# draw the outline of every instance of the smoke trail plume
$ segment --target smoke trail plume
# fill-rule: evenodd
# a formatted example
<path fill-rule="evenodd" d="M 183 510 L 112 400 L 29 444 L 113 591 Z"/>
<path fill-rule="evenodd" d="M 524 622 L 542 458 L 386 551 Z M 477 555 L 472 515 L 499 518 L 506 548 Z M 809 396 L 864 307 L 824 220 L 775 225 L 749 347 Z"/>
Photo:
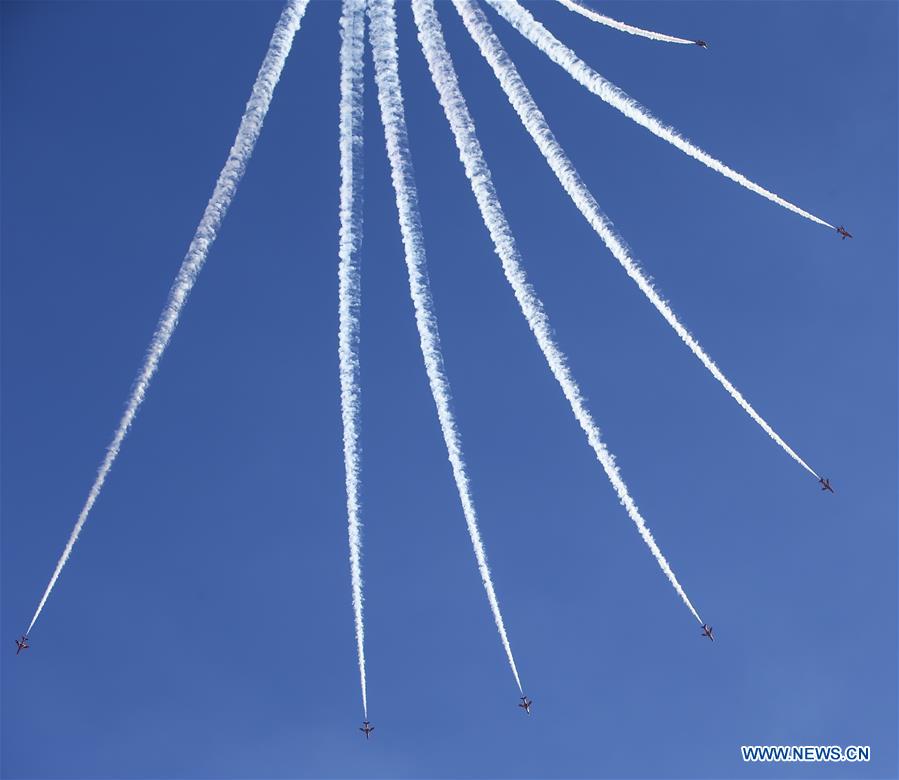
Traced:
<path fill-rule="evenodd" d="M 153 336 L 142 367 L 136 379 L 122 417 L 72 532 L 37 608 L 26 633 L 30 633 L 71 553 L 90 511 L 98 497 L 128 431 L 144 398 L 151 379 L 157 370 L 159 361 L 171 338 L 187 298 L 200 272 L 223 219 L 230 205 L 259 135 L 277 83 L 309 0 L 288 0 L 277 23 L 244 113 L 232 148 L 180 268 Z"/>
<path fill-rule="evenodd" d="M 603 15 L 572 0 L 557 0 L 567 9 L 593 21 L 630 34 L 656 41 L 683 44 L 695 45 L 696 41 L 675 37 L 636 27 L 627 24 Z"/>
<path fill-rule="evenodd" d="M 639 265 L 630 255 L 624 243 L 582 180 L 571 162 L 555 138 L 544 117 L 475 0 L 452 0 L 466 27 L 490 65 L 519 117 L 569 196 L 617 260 L 659 312 L 694 354 L 734 399 L 761 428 L 798 463 L 817 478 L 818 474 L 800 458 L 756 411 L 724 375 L 680 321 L 643 272 Z"/>
<path fill-rule="evenodd" d="M 405 120 L 402 93 L 399 77 L 394 0 L 368 0 L 370 27 L 369 33 L 373 54 L 378 95 L 396 198 L 414 309 L 427 374 L 462 507 L 481 577 L 499 634 L 517 685 L 522 688 L 492 580 L 479 530 L 459 433 L 451 408 L 451 393 L 445 372 L 438 330 L 430 288 L 417 194 Z"/>
<path fill-rule="evenodd" d="M 738 173 L 693 144 L 672 127 L 664 124 L 649 112 L 645 107 L 587 65 L 575 55 L 573 51 L 563 44 L 515 0 L 486 0 L 491 6 L 533 44 L 564 69 L 580 84 L 635 122 L 695 159 L 747 189 L 793 212 L 821 225 L 835 229 L 833 225 L 789 202 Z"/>
<path fill-rule="evenodd" d="M 360 480 L 359 419 L 360 415 L 359 360 L 359 315 L 361 284 L 358 253 L 362 236 L 363 61 L 365 0 L 344 0 L 341 21 L 340 133 L 339 137 L 341 185 L 340 190 L 339 293 L 339 374 L 340 378 L 352 598 L 363 709 L 367 721 L 367 693 L 364 643 L 363 600 L 361 564 L 362 547 L 359 492 Z"/>
<path fill-rule="evenodd" d="M 462 161 L 483 218 L 503 267 L 506 278 L 549 366 L 560 386 L 588 440 L 623 505 L 668 579 L 696 619 L 702 621 L 677 579 L 646 525 L 621 476 L 613 455 L 609 452 L 601 438 L 600 430 L 589 413 L 579 387 L 568 366 L 566 358 L 554 340 L 549 320 L 542 303 L 527 280 L 513 235 L 505 217 L 477 136 L 474 123 L 460 89 L 453 65 L 432 0 L 412 0 L 412 6 L 421 44 Z"/>

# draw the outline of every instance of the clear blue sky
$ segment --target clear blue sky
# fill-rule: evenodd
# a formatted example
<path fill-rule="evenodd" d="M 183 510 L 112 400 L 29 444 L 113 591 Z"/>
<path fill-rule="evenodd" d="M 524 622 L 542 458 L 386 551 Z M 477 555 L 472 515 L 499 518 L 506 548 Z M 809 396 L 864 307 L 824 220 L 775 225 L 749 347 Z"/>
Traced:
<path fill-rule="evenodd" d="M 758 429 L 691 356 L 591 232 L 542 161 L 449 3 L 437 7 L 499 191 L 531 277 L 599 423 L 657 540 L 718 642 L 708 643 L 657 567 L 610 488 L 515 305 L 476 208 L 416 39 L 409 6 L 399 7 L 400 66 L 441 334 L 488 555 L 533 716 L 524 717 L 479 581 L 422 366 L 367 51 L 362 349 L 366 614 L 371 741 L 362 740 L 348 568 L 337 370 L 338 3 L 314 1 L 305 17 L 248 173 L 109 481 L 22 657 L 13 654 L 94 477 L 170 286 L 230 145 L 280 7 L 277 3 L 2 3 L 2 775 L 7 778 L 482 777 L 896 777 L 897 11 L 896 3 L 603 3 L 602 11 L 636 24 L 710 42 L 709 50 L 643 41 L 591 23 L 550 2 L 531 4 L 535 14 L 594 66 L 706 149 L 774 191 L 854 233 L 850 242 L 747 192 L 656 139 L 572 82 L 490 10 L 489 16 L 586 182 L 685 322 L 762 414 L 838 491 L 827 495 Z M 871 745 L 871 765 L 744 766 L 738 747 L 762 743 Z"/>

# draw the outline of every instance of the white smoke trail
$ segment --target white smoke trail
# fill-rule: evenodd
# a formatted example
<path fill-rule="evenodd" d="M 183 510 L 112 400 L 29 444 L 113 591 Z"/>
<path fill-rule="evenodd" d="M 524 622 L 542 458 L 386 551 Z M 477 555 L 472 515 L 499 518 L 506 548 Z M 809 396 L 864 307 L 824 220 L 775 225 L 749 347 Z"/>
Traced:
<path fill-rule="evenodd" d="M 155 373 L 160 359 L 171 338 L 187 298 L 206 259 L 210 247 L 230 205 L 259 135 L 277 83 L 309 0 L 288 0 L 277 23 L 244 113 L 233 145 L 173 285 L 151 341 L 144 363 L 136 379 L 123 415 L 71 534 L 26 633 L 30 633 L 71 553 L 90 511 L 96 501 L 128 431 L 143 400 L 151 379 Z"/>
<path fill-rule="evenodd" d="M 443 107 L 454 136 L 461 160 L 506 276 L 522 311 L 554 376 L 558 382 L 574 414 L 618 496 L 664 573 L 696 619 L 702 621 L 677 579 L 646 525 L 621 476 L 614 458 L 602 440 L 600 431 L 587 409 L 579 387 L 568 366 L 566 358 L 554 340 L 549 320 L 542 303 L 527 280 L 513 235 L 505 217 L 477 136 L 474 123 L 460 89 L 451 58 L 447 49 L 432 0 L 411 0 L 421 44 Z"/>
<path fill-rule="evenodd" d="M 613 226 L 579 176 L 573 165 L 555 138 L 544 117 L 475 0 L 452 0 L 466 27 L 490 65 L 519 117 L 569 196 L 624 269 L 693 353 L 736 401 L 764 431 L 798 463 L 817 478 L 818 474 L 799 457 L 755 410 L 726 377 L 679 320 L 631 256 Z"/>
<path fill-rule="evenodd" d="M 468 529 L 481 577 L 499 634 L 517 685 L 522 688 L 492 580 L 479 530 L 459 433 L 451 408 L 451 393 L 445 372 L 438 329 L 431 296 L 414 173 L 409 147 L 399 75 L 394 0 L 368 0 L 370 31 L 379 101 L 396 198 L 414 309 L 427 375 Z"/>
<path fill-rule="evenodd" d="M 681 135 L 672 127 L 664 124 L 654 116 L 641 104 L 578 58 L 573 51 L 563 44 L 515 0 L 486 0 L 489 4 L 527 39 L 570 74 L 576 81 L 629 118 L 649 131 L 705 165 L 744 187 L 795 213 L 821 225 L 836 229 L 833 225 L 793 204 L 750 180 L 696 146 Z"/>
<path fill-rule="evenodd" d="M 593 21 L 630 34 L 656 41 L 680 44 L 688 44 L 695 45 L 696 41 L 676 37 L 636 27 L 605 16 L 572 0 L 557 0 L 566 8 Z"/>
<path fill-rule="evenodd" d="M 359 316 L 361 285 L 358 253 L 362 236 L 363 61 L 365 0 L 344 0 L 341 22 L 340 134 L 339 138 L 341 182 L 340 193 L 339 294 L 339 368 L 346 486 L 352 598 L 363 709 L 367 721 L 367 693 L 364 643 L 363 600 L 361 564 L 362 547 L 359 492 L 360 478 L 359 422 L 360 414 L 359 362 Z"/>

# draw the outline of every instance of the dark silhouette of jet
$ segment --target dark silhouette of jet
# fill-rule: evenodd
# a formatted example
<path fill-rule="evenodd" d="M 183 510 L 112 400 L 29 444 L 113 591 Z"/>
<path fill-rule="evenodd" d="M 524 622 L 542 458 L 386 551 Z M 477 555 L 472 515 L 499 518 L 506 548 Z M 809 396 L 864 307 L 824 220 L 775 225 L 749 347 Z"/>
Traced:
<path fill-rule="evenodd" d="M 701 40 L 697 40 L 693 43 L 698 46 L 707 49 L 708 45 L 705 41 Z"/>
<path fill-rule="evenodd" d="M 530 713 L 530 708 L 533 702 L 526 696 L 521 696 L 521 703 L 517 704 L 521 709 L 522 707 L 529 716 Z"/>
<path fill-rule="evenodd" d="M 714 641 L 713 628 L 707 624 L 703 624 L 702 629 L 702 634 L 707 637 L 712 641 Z"/>
<path fill-rule="evenodd" d="M 374 731 L 374 727 L 370 725 L 368 720 L 363 721 L 363 726 L 358 729 L 365 734 L 366 739 L 369 739 L 370 734 Z"/>
<path fill-rule="evenodd" d="M 823 478 L 823 477 L 819 479 L 819 482 L 822 486 L 822 491 L 829 491 L 832 493 L 836 492 L 831 486 L 828 478 Z"/>
<path fill-rule="evenodd" d="M 27 635 L 22 635 L 21 639 L 15 640 L 17 647 L 16 655 L 18 655 L 21 651 L 29 648 Z"/>
<path fill-rule="evenodd" d="M 837 229 L 838 234 L 841 236 L 842 240 L 845 240 L 847 238 L 853 238 L 852 234 L 849 233 L 843 226 L 839 226 Z"/>

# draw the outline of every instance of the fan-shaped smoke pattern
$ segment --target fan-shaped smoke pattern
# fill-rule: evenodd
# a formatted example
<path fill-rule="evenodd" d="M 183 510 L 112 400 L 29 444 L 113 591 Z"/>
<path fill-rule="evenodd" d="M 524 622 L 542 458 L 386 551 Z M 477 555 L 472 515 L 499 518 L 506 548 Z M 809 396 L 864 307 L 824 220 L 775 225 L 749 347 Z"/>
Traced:
<path fill-rule="evenodd" d="M 663 571 L 683 601 L 697 620 L 702 621 L 659 548 L 631 496 L 612 455 L 602 440 L 600 431 L 587 409 L 579 387 L 567 364 L 567 359 L 555 341 L 547 314 L 542 303 L 528 282 L 514 238 L 503 211 L 477 137 L 474 124 L 461 91 L 432 0 L 411 0 L 421 43 L 442 105 L 453 133 L 461 160 L 508 282 L 550 368 L 615 491 Z"/>
<path fill-rule="evenodd" d="M 571 162 L 555 138 L 543 115 L 475 0 L 452 0 L 462 18 L 463 22 L 493 70 L 509 100 L 527 130 L 569 196 L 614 256 L 680 338 L 733 398 L 768 435 L 793 459 L 817 478 L 818 474 L 791 448 L 756 411 L 727 378 L 680 321 L 629 253 L 627 247 L 582 180 Z"/>

